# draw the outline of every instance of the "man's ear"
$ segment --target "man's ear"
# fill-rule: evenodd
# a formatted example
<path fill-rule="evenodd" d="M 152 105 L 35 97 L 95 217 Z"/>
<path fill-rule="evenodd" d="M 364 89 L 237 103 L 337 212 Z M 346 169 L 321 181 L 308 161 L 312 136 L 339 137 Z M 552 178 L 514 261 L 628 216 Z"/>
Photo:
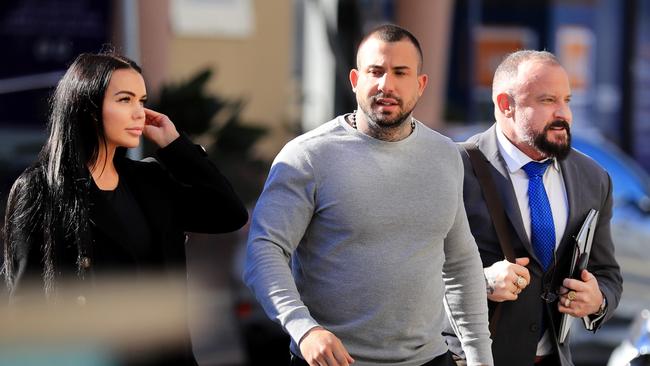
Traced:
<path fill-rule="evenodd" d="M 356 69 L 351 69 L 349 73 L 349 78 L 352 89 L 352 91 L 356 93 L 356 88 L 359 76 L 359 71 Z"/>
<path fill-rule="evenodd" d="M 496 98 L 496 102 L 497 106 L 502 114 L 506 117 L 511 118 L 514 114 L 514 102 L 509 94 L 505 93 L 499 93 Z"/>
<path fill-rule="evenodd" d="M 428 75 L 426 74 L 421 74 L 417 76 L 418 84 L 418 96 L 420 96 L 421 97 L 427 85 L 428 81 Z"/>

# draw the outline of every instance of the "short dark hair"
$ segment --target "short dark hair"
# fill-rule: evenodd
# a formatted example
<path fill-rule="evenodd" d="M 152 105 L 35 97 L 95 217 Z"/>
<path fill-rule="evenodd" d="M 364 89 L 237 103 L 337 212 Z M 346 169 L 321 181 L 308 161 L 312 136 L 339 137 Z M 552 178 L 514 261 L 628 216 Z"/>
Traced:
<path fill-rule="evenodd" d="M 359 63 L 358 58 L 359 50 L 366 41 L 371 38 L 376 38 L 385 42 L 397 42 L 406 38 L 411 43 L 414 45 L 417 51 L 419 59 L 418 66 L 418 74 L 421 70 L 423 62 L 423 53 L 419 42 L 413 34 L 404 28 L 393 24 L 383 24 L 373 29 L 365 35 L 363 39 L 361 40 L 357 49 L 357 67 Z"/>

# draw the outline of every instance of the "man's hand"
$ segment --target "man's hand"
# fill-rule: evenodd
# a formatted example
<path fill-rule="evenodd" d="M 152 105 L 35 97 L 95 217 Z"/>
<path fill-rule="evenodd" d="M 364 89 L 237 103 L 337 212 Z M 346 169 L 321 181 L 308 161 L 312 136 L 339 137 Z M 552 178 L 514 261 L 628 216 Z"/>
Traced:
<path fill-rule="evenodd" d="M 340 340 L 332 333 L 320 327 L 315 327 L 308 331 L 302 339 L 299 345 L 302 356 L 310 366 L 347 366 L 355 362 L 345 348 Z"/>
<path fill-rule="evenodd" d="M 530 282 L 530 275 L 528 270 L 525 266 L 530 262 L 528 257 L 517 258 L 515 263 L 504 260 L 494 263 L 491 267 L 484 268 L 487 289 L 487 296 L 489 300 L 497 302 L 509 301 L 513 301 L 517 299 L 519 294 Z"/>
<path fill-rule="evenodd" d="M 603 295 L 599 288 L 598 283 L 594 275 L 585 269 L 581 274 L 581 280 L 567 278 L 563 280 L 563 287 L 561 291 L 562 294 L 558 302 L 558 311 L 580 318 L 598 312 L 603 301 Z"/>

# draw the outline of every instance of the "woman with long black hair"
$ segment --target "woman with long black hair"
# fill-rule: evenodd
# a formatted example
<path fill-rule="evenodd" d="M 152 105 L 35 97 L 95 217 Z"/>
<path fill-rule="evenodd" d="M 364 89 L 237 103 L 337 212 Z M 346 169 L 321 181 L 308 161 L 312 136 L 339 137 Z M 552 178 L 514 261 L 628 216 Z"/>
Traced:
<path fill-rule="evenodd" d="M 13 185 L 8 200 L 5 221 L 5 275 L 12 299 L 19 301 L 26 283 L 37 282 L 48 300 L 57 302 L 62 284 L 88 282 L 99 276 L 119 273 L 136 277 L 150 271 L 185 270 L 185 232 L 219 233 L 237 230 L 244 225 L 248 217 L 246 209 L 227 181 L 207 158 L 203 150 L 178 133 L 173 123 L 164 115 L 144 107 L 146 89 L 139 65 L 117 54 L 81 54 L 71 65 L 59 83 L 52 98 L 48 128 L 49 136 L 35 163 L 24 172 Z M 157 159 L 134 161 L 126 158 L 125 149 L 137 147 L 142 135 L 158 145 Z M 168 358 L 168 364 L 195 364 L 189 348 L 183 360 Z"/>

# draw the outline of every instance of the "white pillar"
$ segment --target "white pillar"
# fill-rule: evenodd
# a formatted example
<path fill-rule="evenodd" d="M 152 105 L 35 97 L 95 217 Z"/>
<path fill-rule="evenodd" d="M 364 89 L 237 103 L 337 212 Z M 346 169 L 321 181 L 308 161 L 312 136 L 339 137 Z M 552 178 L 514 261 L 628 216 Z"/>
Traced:
<path fill-rule="evenodd" d="M 303 96 L 302 107 L 302 128 L 306 131 L 310 130 L 333 118 L 334 108 L 335 76 L 335 60 L 330 48 L 327 36 L 327 25 L 336 26 L 338 0 L 311 0 L 304 2 L 304 15 L 303 19 L 304 37 L 302 50 L 303 54 L 302 89 Z"/>
<path fill-rule="evenodd" d="M 139 11 L 138 0 L 121 0 L 121 15 L 123 27 L 122 37 L 123 35 L 122 44 L 124 48 L 122 52 L 124 55 L 139 64 L 140 62 L 140 43 L 139 20 Z M 130 159 L 138 160 L 142 158 L 142 143 L 137 147 L 128 150 L 127 155 Z"/>

